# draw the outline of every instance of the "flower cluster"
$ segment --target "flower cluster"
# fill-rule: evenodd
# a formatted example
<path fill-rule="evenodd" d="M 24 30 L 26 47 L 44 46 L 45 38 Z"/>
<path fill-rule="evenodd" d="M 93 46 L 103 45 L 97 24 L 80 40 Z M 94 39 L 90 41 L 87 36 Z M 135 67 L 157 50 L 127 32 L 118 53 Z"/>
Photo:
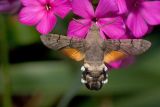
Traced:
<path fill-rule="evenodd" d="M 90 1 L 88 0 L 81 0 L 80 4 L 79 1 L 80 0 L 73 0 L 72 3 L 72 5 L 73 13 L 81 17 L 83 19 L 76 20 L 76 21 L 74 20 L 70 22 L 68 30 L 68 34 L 69 36 L 73 36 L 75 35 L 81 38 L 84 38 L 87 33 L 89 29 L 92 25 L 93 23 L 91 22 L 95 22 L 100 29 L 100 34 L 104 39 L 106 34 L 109 38 L 117 38 L 115 39 L 123 38 L 123 36 L 125 33 L 125 25 L 123 21 L 122 17 L 118 16 L 120 15 L 116 15 L 114 14 L 118 12 L 118 6 L 117 8 L 115 0 L 100 0 L 98 5 L 95 11 L 94 10 L 92 5 Z M 84 24 L 81 24 L 82 23 Z"/>
<path fill-rule="evenodd" d="M 136 38 L 140 38 L 144 36 L 145 34 L 149 32 L 154 25 L 156 25 L 160 24 L 160 1 L 158 0 L 117 0 L 117 3 L 120 11 L 118 12 L 125 15 L 124 19 L 126 24 L 126 25 L 134 36 Z"/>
<path fill-rule="evenodd" d="M 106 34 L 108 38 L 112 38 L 116 39 L 129 37 L 128 36 L 128 35 L 134 38 L 140 38 L 147 34 L 152 29 L 154 25 L 156 25 L 160 24 L 160 1 L 158 0 L 99 0 L 98 6 L 97 6 L 95 10 L 91 3 L 92 0 L 33 0 L 21 0 L 21 1 L 24 6 L 19 15 L 19 19 L 21 23 L 28 25 L 36 25 L 37 30 L 42 34 L 46 34 L 52 31 L 56 23 L 56 15 L 62 18 L 63 18 L 68 14 L 70 10 L 72 10 L 74 14 L 75 14 L 82 18 L 77 20 L 72 20 L 69 25 L 68 31 L 68 35 L 73 36 L 77 36 L 81 38 L 84 38 L 92 24 L 92 22 L 96 22 L 98 27 L 100 28 L 100 33 L 103 38 L 106 38 Z M 108 26 L 103 26 L 106 25 Z"/>
<path fill-rule="evenodd" d="M 73 13 L 83 18 L 79 20 L 78 21 L 88 26 L 83 26 L 78 23 L 74 20 L 70 22 L 68 33 L 69 35 L 74 36 L 72 35 L 77 35 L 81 37 L 85 36 L 88 30 L 88 29 L 91 25 L 91 21 L 95 21 L 100 28 L 100 33 L 103 38 L 104 34 L 113 39 L 128 38 L 141 38 L 147 34 L 149 32 L 150 32 L 154 25 L 156 25 L 160 24 L 160 1 L 154 0 L 155 1 L 147 0 L 99 0 L 99 3 L 94 13 L 94 10 L 90 2 L 92 0 L 81 0 L 81 2 L 78 1 L 80 0 L 74 0 L 72 1 L 72 5 Z M 103 26 L 106 25 L 108 26 Z"/>
<path fill-rule="evenodd" d="M 93 23 L 94 22 L 100 29 L 99 34 L 100 32 L 101 37 L 105 39 L 109 38 L 113 39 L 136 38 L 141 38 L 151 31 L 154 26 L 160 24 L 160 1 L 158 0 L 99 0 L 97 7 L 93 7 L 92 3 L 92 0 L 21 0 L 21 1 L 24 6 L 19 15 L 19 19 L 21 23 L 28 25 L 35 25 L 37 30 L 42 34 L 47 34 L 52 31 L 56 23 L 56 15 L 62 18 L 63 18 L 72 10 L 73 13 L 80 17 L 80 19 L 76 19 L 72 20 L 69 24 L 68 31 L 67 33 L 69 37 L 84 38 L 87 34 L 89 30 Z M 116 68 L 123 62 L 129 59 L 127 59 L 119 61 L 116 63 L 109 64 L 112 66 Z"/>

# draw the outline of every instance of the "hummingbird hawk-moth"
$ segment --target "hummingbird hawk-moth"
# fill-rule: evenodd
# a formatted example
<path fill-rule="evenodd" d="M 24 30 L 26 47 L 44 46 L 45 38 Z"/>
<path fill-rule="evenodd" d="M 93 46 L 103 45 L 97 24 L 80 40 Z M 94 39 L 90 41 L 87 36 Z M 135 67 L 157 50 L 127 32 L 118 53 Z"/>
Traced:
<path fill-rule="evenodd" d="M 84 65 L 81 67 L 82 75 L 81 82 L 85 84 L 88 89 L 93 90 L 97 90 L 101 89 L 102 86 L 108 82 L 108 69 L 106 65 L 106 64 L 123 58 L 130 55 L 132 56 L 141 54 L 150 48 L 151 44 L 149 41 L 141 39 L 107 39 L 105 40 L 101 38 L 98 32 L 99 32 L 99 28 L 94 24 L 93 24 L 85 39 L 81 39 L 79 40 L 75 38 L 68 38 L 65 36 L 56 34 L 52 34 L 41 36 L 41 39 L 45 46 L 49 48 L 54 50 L 58 50 L 62 52 L 69 57 L 77 61 L 84 61 Z"/>

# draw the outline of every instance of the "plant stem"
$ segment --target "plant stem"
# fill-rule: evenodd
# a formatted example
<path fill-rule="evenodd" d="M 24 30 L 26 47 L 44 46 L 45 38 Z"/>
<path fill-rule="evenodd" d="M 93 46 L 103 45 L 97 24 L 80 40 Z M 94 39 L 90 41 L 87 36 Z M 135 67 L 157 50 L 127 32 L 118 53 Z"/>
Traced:
<path fill-rule="evenodd" d="M 6 24 L 7 20 L 5 19 L 8 17 L 4 16 L 1 16 L 0 19 L 1 26 L 0 30 L 1 28 L 0 41 L 0 52 L 1 66 L 3 82 L 3 107 L 12 107 L 11 91 L 11 82 L 10 78 L 9 65 L 9 50 L 7 36 L 7 28 Z"/>
<path fill-rule="evenodd" d="M 78 68 L 77 73 L 77 75 L 75 79 L 75 81 L 68 92 L 65 94 L 63 98 L 62 98 L 57 106 L 58 107 L 68 107 L 68 105 L 69 103 L 78 92 L 80 88 L 81 84 L 80 81 L 80 77 L 81 73 L 80 75 L 81 71 L 80 73 Z"/>

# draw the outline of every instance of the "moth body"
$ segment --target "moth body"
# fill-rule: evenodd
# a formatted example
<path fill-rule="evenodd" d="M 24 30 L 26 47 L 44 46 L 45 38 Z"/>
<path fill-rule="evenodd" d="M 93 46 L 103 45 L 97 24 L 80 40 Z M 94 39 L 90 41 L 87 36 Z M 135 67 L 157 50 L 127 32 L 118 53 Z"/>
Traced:
<path fill-rule="evenodd" d="M 103 60 L 104 59 L 103 40 L 99 35 L 98 32 L 99 32 L 97 27 L 94 24 L 91 29 L 88 33 L 85 40 L 86 44 L 85 45 L 86 49 L 85 52 L 84 63 L 83 67 L 85 68 L 85 71 L 82 71 L 85 73 L 82 73 L 82 79 L 87 82 L 85 83 L 84 83 L 87 87 L 88 88 L 92 90 L 99 90 L 105 82 L 103 82 L 108 80 L 108 79 L 106 75 L 108 75 L 107 73 L 107 69 L 105 69 L 106 67 Z"/>
<path fill-rule="evenodd" d="M 99 29 L 96 25 L 95 23 L 94 23 L 85 38 L 85 39 L 80 40 L 75 38 L 68 38 L 65 36 L 56 34 L 42 35 L 41 38 L 42 42 L 49 48 L 54 50 L 58 50 L 62 52 L 67 56 L 77 61 L 84 61 L 84 65 L 81 67 L 82 75 L 81 82 L 85 84 L 88 89 L 93 90 L 98 90 L 102 88 L 103 84 L 106 84 L 108 81 L 108 69 L 106 65 L 107 64 L 117 60 L 119 60 L 129 56 L 138 55 L 143 53 L 149 49 L 151 45 L 149 41 L 141 39 L 120 39 L 122 40 L 114 39 L 103 40 L 99 34 Z"/>

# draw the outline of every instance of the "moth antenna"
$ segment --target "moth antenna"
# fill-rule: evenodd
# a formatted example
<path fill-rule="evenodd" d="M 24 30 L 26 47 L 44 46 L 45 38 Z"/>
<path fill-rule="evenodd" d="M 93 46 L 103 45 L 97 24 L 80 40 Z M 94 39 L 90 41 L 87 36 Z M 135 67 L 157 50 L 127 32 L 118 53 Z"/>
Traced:
<path fill-rule="evenodd" d="M 78 21 L 77 19 L 73 18 L 73 20 L 80 24 L 84 26 L 86 26 L 86 25 Z M 90 28 L 89 28 L 90 30 L 92 29 Z"/>
<path fill-rule="evenodd" d="M 101 26 L 100 28 L 101 28 L 114 23 L 116 20 L 114 18 L 114 20 Z"/>
<path fill-rule="evenodd" d="M 77 19 L 73 18 L 74 21 L 84 26 L 86 26 L 86 25 L 78 21 Z"/>

